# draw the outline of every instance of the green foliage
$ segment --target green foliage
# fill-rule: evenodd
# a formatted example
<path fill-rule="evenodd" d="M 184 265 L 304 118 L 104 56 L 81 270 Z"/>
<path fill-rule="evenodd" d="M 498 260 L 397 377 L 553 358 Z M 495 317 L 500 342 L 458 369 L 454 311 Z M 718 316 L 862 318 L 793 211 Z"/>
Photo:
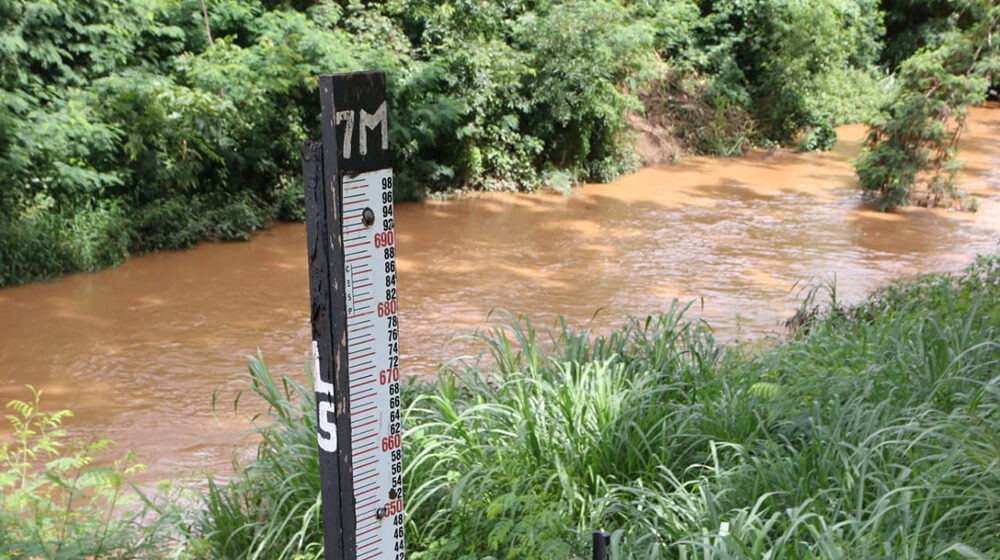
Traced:
<path fill-rule="evenodd" d="M 674 132 L 688 151 L 734 155 L 753 145 L 798 142 L 803 149 L 829 149 L 832 126 L 869 117 L 893 93 L 877 64 L 895 64 L 920 46 L 956 53 L 971 46 L 947 30 L 981 30 L 988 0 L 937 1 L 916 6 L 907 0 L 707 0 L 567 0 L 502 2 L 403 0 L 370 3 L 333 1 L 209 0 L 207 31 L 200 0 L 92 1 L 5 0 L 0 6 L 0 250 L 6 251 L 0 287 L 116 264 L 132 253 L 191 245 L 203 239 L 243 239 L 273 219 L 301 219 L 299 146 L 304 139 L 319 137 L 316 74 L 374 68 L 387 72 L 392 121 L 391 137 L 398 200 L 458 189 L 534 190 L 555 176 L 564 182 L 607 181 L 637 165 L 625 116 L 639 113 Z M 878 157 L 902 164 L 902 180 L 922 156 L 914 151 Z M 918 119 L 916 136 L 935 134 L 936 122 Z M 899 67 L 903 73 L 920 67 L 937 76 L 929 60 Z M 60 245 L 37 251 L 43 241 Z"/>
<path fill-rule="evenodd" d="M 544 337 L 523 319 L 485 337 L 493 359 L 463 372 L 448 372 L 407 410 L 409 537 L 414 557 L 451 558 L 481 557 L 536 558 L 542 542 L 558 543 L 577 556 L 587 555 L 586 528 L 619 528 L 617 558 L 784 558 L 924 558 L 928 554 L 992 557 L 998 552 L 995 501 L 1000 496 L 995 431 L 1000 425 L 995 369 L 1000 353 L 1000 259 L 984 259 L 959 276 L 927 277 L 885 288 L 858 306 L 816 315 L 803 337 L 761 352 L 727 350 L 713 344 L 709 330 L 674 315 L 632 323 L 622 330 L 597 338 L 559 328 Z M 564 520 L 562 532 L 541 521 L 524 527 L 536 548 L 510 550 L 519 537 L 508 528 L 558 512 Z M 487 536 L 501 531 L 509 546 L 497 549 Z"/>
<path fill-rule="evenodd" d="M 606 180 L 635 166 L 622 116 L 639 106 L 630 91 L 652 65 L 653 29 L 645 19 L 633 22 L 616 2 L 512 3 L 503 6 L 479 3 L 393 2 L 369 5 L 332 2 L 208 1 L 210 41 L 198 0 L 52 3 L 32 0 L 4 2 L 0 38 L 2 93 L 0 100 L 0 234 L 0 245 L 11 256 L 0 287 L 43 278 L 67 271 L 115 265 L 127 254 L 190 245 L 204 239 L 242 239 L 274 218 L 301 219 L 299 145 L 319 133 L 316 74 L 378 67 L 388 72 L 393 121 L 392 140 L 401 199 L 457 188 L 534 189 L 548 176 Z M 54 263 L 31 257 L 28 236 L 62 245 Z M 80 241 L 65 232 L 82 230 L 88 234 Z"/>
<path fill-rule="evenodd" d="M 828 123 L 824 122 L 816 127 L 808 131 L 799 144 L 800 149 L 804 151 L 827 151 L 833 148 L 837 138 L 836 130 Z"/>
<path fill-rule="evenodd" d="M 69 219 L 65 242 L 69 253 L 72 257 L 73 269 L 89 271 L 97 270 L 111 264 L 120 263 L 128 254 L 129 242 L 127 222 L 121 208 L 113 202 L 109 204 L 101 201 L 100 206 L 81 209 Z"/>
<path fill-rule="evenodd" d="M 956 4 L 945 29 L 928 41 L 927 45 L 899 65 L 900 93 L 883 106 L 881 113 L 869 123 L 868 145 L 856 164 L 861 189 L 877 200 L 881 209 L 889 210 L 912 202 L 930 207 L 964 202 L 953 181 L 960 166 L 955 158 L 958 140 L 963 129 L 968 107 L 983 100 L 1000 66 L 1000 51 L 991 39 L 1000 19 L 1000 6 L 990 0 L 967 0 Z"/>
<path fill-rule="evenodd" d="M 405 413 L 408 456 L 404 464 L 408 484 L 410 521 L 407 534 L 415 558 L 544 558 L 585 556 L 587 530 L 599 525 L 603 500 L 616 485 L 628 482 L 667 458 L 694 461 L 696 441 L 668 428 L 677 408 L 701 402 L 709 406 L 716 394 L 712 387 L 698 388 L 702 380 L 715 377 L 714 367 L 728 359 L 725 351 L 715 346 L 705 325 L 681 321 L 683 309 L 677 306 L 670 314 L 632 323 L 607 337 L 592 338 L 588 332 L 574 332 L 561 323 L 553 332 L 537 331 L 526 318 L 481 335 L 496 366 L 470 364 L 461 371 L 444 371 L 437 384 L 418 397 Z M 645 367 L 654 365 L 673 381 L 661 386 Z M 677 403 L 655 412 L 655 408 L 671 400 Z"/>
<path fill-rule="evenodd" d="M 881 4 L 885 14 L 886 36 L 886 44 L 881 56 L 881 62 L 889 68 L 894 70 L 904 61 L 922 48 L 939 46 L 938 40 L 941 33 L 951 26 L 950 19 L 954 17 L 956 10 L 960 3 L 953 0 L 883 0 Z"/>
<path fill-rule="evenodd" d="M 477 336 L 489 355 L 443 368 L 437 381 L 404 388 L 404 483 L 406 491 L 408 558 L 587 558 L 591 528 L 613 529 L 614 558 L 928 558 L 993 558 L 1000 552 L 996 503 L 1000 496 L 1000 404 L 996 369 L 1000 355 L 1000 257 L 988 257 L 958 275 L 927 276 L 887 286 L 854 307 L 832 304 L 820 312 L 801 312 L 807 319 L 794 339 L 759 351 L 717 345 L 707 324 L 684 319 L 683 305 L 601 336 L 557 323 L 554 329 L 536 329 L 528 319 L 510 317 Z M 251 364 L 248 384 L 270 407 L 254 424 L 263 442 L 239 476 L 225 484 L 211 483 L 199 530 L 213 558 L 317 558 L 322 555 L 313 392 L 288 380 L 274 381 L 259 356 Z"/>
<path fill-rule="evenodd" d="M 825 0 L 817 3 L 775 0 L 726 0 L 707 2 L 636 2 L 636 15 L 651 18 L 656 32 L 655 48 L 670 68 L 644 96 L 646 117 L 661 126 L 669 126 L 686 152 L 736 156 L 752 145 L 771 145 L 799 140 L 800 148 L 829 149 L 829 128 L 873 115 L 890 91 L 876 65 L 882 49 L 882 13 L 874 0 Z M 810 139 L 801 142 L 803 130 Z M 823 130 L 820 137 L 810 133 Z"/>
<path fill-rule="evenodd" d="M 245 380 L 251 394 L 261 399 L 267 406 L 266 412 L 249 418 L 261 442 L 253 459 L 239 467 L 238 476 L 224 483 L 210 479 L 203 506 L 195 525 L 198 541 L 205 548 L 204 557 L 215 559 L 319 559 L 323 557 L 319 462 L 316 441 L 315 397 L 312 390 L 286 378 L 277 381 L 270 374 L 261 355 L 251 361 Z"/>
<path fill-rule="evenodd" d="M 72 256 L 63 244 L 65 237 L 61 222 L 53 215 L 44 215 L 13 222 L 5 218 L 0 218 L 0 257 L 4 265 L 0 269 L 0 285 L 8 286 L 24 282 L 39 281 L 62 274 L 72 269 Z"/>
<path fill-rule="evenodd" d="M 132 218 L 130 247 L 135 251 L 142 252 L 192 246 L 205 239 L 226 240 L 249 240 L 251 231 L 262 229 L 270 217 L 269 210 L 247 192 L 230 196 L 196 195 L 190 197 L 174 196 L 145 206 Z"/>
<path fill-rule="evenodd" d="M 702 4 L 707 15 L 701 29 L 703 46 L 691 62 L 712 78 L 711 95 L 742 106 L 754 114 L 760 141 L 788 142 L 804 127 L 818 123 L 834 125 L 856 118 L 867 107 L 863 97 L 872 95 L 866 88 L 872 81 L 873 65 L 881 51 L 882 15 L 873 0 L 826 0 L 815 2 L 802 2 L 779 0 L 720 0 Z"/>
<path fill-rule="evenodd" d="M 128 455 L 109 466 L 99 466 L 99 462 L 113 442 L 105 439 L 76 440 L 70 438 L 62 422 L 73 414 L 69 411 L 43 412 L 40 407 L 41 392 L 29 386 L 32 400 L 10 400 L 5 407 L 11 412 L 5 416 L 12 429 L 11 440 L 0 443 L 0 559 L 162 558 L 170 554 L 174 517 L 166 514 L 166 510 L 143 496 L 141 504 L 130 490 L 129 476 L 145 468 Z"/>
<path fill-rule="evenodd" d="M 526 116 L 525 129 L 544 141 L 541 153 L 547 162 L 558 168 L 581 169 L 581 179 L 607 181 L 636 166 L 624 137 L 626 133 L 623 116 L 627 111 L 639 110 L 638 100 L 620 91 L 622 87 L 635 86 L 643 71 L 652 67 L 651 51 L 653 28 L 644 21 L 629 22 L 620 7 L 610 2 L 588 2 L 554 6 L 552 12 L 542 17 L 530 14 L 520 20 L 515 39 L 533 56 L 529 63 L 533 71 L 532 79 L 524 84 L 531 107 Z"/>
<path fill-rule="evenodd" d="M 40 211 L 13 222 L 0 216 L 0 260 L 5 264 L 0 270 L 0 286 L 11 285 L 27 281 L 39 281 L 68 272 L 79 270 L 91 271 L 118 264 L 128 255 L 130 243 L 130 224 L 119 205 L 97 202 L 92 206 L 86 207 L 71 215 Z"/>

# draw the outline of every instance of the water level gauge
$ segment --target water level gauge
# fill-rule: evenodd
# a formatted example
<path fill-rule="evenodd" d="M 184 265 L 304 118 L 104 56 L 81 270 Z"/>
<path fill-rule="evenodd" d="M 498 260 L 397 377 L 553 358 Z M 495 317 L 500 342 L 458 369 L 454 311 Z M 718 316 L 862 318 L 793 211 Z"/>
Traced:
<path fill-rule="evenodd" d="M 309 255 L 315 387 L 317 403 L 317 436 L 320 455 L 326 560 L 404 560 L 404 540 L 400 393 L 393 192 L 393 178 L 388 155 L 388 120 L 383 73 L 355 73 L 320 77 L 323 118 L 323 143 L 307 143 L 303 149 Z"/>

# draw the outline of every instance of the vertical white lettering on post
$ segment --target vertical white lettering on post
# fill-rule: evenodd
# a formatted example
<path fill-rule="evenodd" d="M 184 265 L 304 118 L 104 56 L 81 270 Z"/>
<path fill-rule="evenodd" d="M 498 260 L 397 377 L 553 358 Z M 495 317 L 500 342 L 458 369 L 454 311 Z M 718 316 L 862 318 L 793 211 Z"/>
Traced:
<path fill-rule="evenodd" d="M 317 438 L 320 449 L 334 454 L 337 450 L 337 438 L 335 418 L 335 408 L 332 402 L 320 400 L 317 404 L 318 410 L 318 427 Z M 334 396 L 334 389 L 333 384 L 323 381 L 319 373 L 320 369 L 319 346 L 315 339 L 312 343 L 313 360 L 312 367 L 314 392 L 328 397 L 332 400 Z"/>

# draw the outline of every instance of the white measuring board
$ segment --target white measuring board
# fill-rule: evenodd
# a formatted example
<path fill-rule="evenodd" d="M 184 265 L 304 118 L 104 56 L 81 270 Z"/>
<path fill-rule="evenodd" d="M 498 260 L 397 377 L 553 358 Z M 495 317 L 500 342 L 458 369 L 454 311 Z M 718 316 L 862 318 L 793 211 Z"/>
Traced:
<path fill-rule="evenodd" d="M 346 305 L 351 441 L 356 528 L 357 560 L 403 560 L 405 556 L 402 481 L 400 385 L 394 227 L 391 168 L 342 178 L 342 233 L 344 257 L 344 282 Z"/>

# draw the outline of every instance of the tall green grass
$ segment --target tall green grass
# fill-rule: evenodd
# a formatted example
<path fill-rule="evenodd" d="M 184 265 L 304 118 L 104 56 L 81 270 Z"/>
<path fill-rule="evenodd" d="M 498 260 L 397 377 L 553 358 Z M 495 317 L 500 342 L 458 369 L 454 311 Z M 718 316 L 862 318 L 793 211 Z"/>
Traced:
<path fill-rule="evenodd" d="M 832 305 L 816 313 L 803 312 L 805 323 L 791 340 L 760 351 L 719 345 L 707 324 L 685 318 L 686 307 L 676 304 L 661 316 L 631 320 L 619 330 L 599 336 L 558 323 L 551 329 L 538 329 L 526 318 L 512 318 L 478 335 L 489 355 L 444 367 L 435 383 L 411 386 L 406 396 L 404 458 L 409 558 L 480 558 L 557 559 L 589 556 L 589 530 L 611 530 L 615 558 L 749 559 L 998 558 L 1000 550 L 1000 258 L 984 258 L 961 274 L 923 277 L 882 288 L 857 306 Z M 218 558 L 318 557 L 320 528 L 311 391 L 287 382 L 283 391 L 257 360 L 251 368 L 251 386 L 271 404 L 274 422 L 260 425 L 263 442 L 257 457 L 235 481 L 211 486 L 201 527 Z"/>
<path fill-rule="evenodd" d="M 224 482 L 209 479 L 200 517 L 194 528 L 206 558 L 259 559 L 322 559 L 322 524 L 320 503 L 320 477 L 317 445 L 314 396 L 312 390 L 285 378 L 276 381 L 270 374 L 262 356 L 258 354 L 251 362 L 245 378 L 250 396 L 262 399 L 266 406 L 265 412 L 253 415 L 250 419 L 260 442 L 254 457 L 243 464 L 233 463 L 239 475 Z M 237 398 L 233 409 L 238 409 L 241 398 Z"/>

